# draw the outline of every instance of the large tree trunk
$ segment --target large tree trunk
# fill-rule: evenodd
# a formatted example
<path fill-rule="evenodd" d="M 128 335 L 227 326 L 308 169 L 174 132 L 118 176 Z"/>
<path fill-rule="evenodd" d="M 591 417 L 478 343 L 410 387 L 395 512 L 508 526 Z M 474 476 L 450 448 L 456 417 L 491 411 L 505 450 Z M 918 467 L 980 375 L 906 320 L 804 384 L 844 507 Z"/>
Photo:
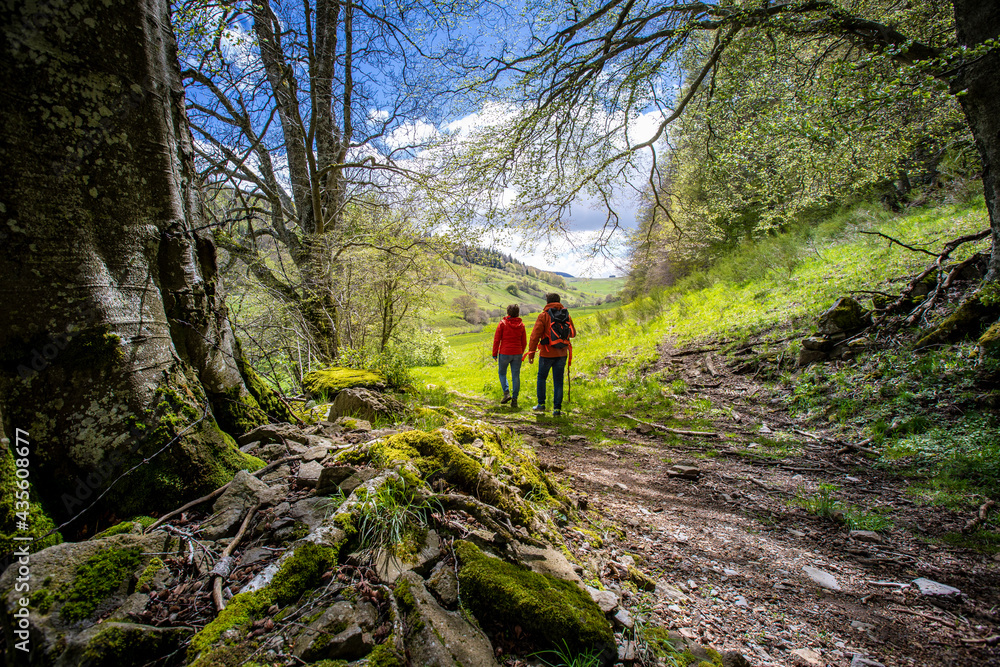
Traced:
<path fill-rule="evenodd" d="M 982 161 L 985 202 L 989 213 L 993 245 L 986 282 L 1000 282 L 1000 50 L 993 48 L 990 52 L 966 65 L 951 84 L 953 93 L 963 92 L 959 99 L 971 130 Z M 954 0 L 957 37 L 961 45 L 975 48 L 987 40 L 1000 38 L 1000 3 L 980 0 Z"/>
<path fill-rule="evenodd" d="M 47 511 L 60 521 L 74 516 L 106 492 L 86 521 L 167 509 L 189 496 L 219 486 L 236 470 L 261 464 L 239 452 L 220 425 L 235 433 L 266 419 L 242 382 L 216 273 L 215 246 L 201 227 L 190 140 L 166 0 L 60 0 L 34 5 L 6 0 L 2 9 L 4 65 L 0 70 L 0 198 L 0 405 L 6 434 L 20 428 L 31 434 L 31 479 Z M 117 479 L 139 462 L 136 471 Z"/>

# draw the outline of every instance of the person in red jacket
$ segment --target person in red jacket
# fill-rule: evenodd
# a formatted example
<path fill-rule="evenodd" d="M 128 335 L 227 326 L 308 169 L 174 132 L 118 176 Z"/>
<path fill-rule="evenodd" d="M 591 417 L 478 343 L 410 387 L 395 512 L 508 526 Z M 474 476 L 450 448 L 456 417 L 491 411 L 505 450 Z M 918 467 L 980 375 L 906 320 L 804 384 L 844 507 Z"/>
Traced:
<path fill-rule="evenodd" d="M 546 383 L 550 369 L 553 377 L 553 416 L 560 416 L 563 396 L 563 382 L 567 361 L 571 356 L 571 345 L 562 348 L 549 346 L 548 331 L 551 320 L 550 311 L 564 309 L 557 293 L 548 293 L 546 297 L 547 304 L 536 320 L 531 334 L 528 355 L 529 363 L 533 363 L 537 348 L 540 355 L 536 389 L 538 403 L 531 409 L 536 412 L 544 412 L 546 399 Z M 569 337 L 575 337 L 576 333 L 573 323 L 567 312 L 569 328 Z"/>
<path fill-rule="evenodd" d="M 494 360 L 499 362 L 499 373 L 500 383 L 504 393 L 501 403 L 511 402 L 511 409 L 518 409 L 517 399 L 520 387 L 520 369 L 527 342 L 526 330 L 519 315 L 519 305 L 513 303 L 507 307 L 507 316 L 502 319 L 495 330 L 492 355 Z M 511 370 L 511 386 L 512 392 L 508 389 L 507 376 L 508 365 Z"/>

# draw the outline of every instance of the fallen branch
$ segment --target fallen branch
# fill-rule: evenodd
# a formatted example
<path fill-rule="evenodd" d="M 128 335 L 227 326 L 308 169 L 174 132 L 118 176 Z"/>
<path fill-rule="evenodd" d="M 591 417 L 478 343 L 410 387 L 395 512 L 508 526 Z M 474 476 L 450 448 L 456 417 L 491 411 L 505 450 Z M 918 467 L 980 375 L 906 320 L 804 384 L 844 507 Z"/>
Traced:
<path fill-rule="evenodd" d="M 260 506 L 259 502 L 249 510 L 233 540 L 226 546 L 212 571 L 213 585 L 212 597 L 217 611 L 221 613 L 225 608 L 225 603 L 222 598 L 222 587 L 224 582 L 229 576 L 232 570 L 232 553 L 244 535 L 251 521 Z"/>
<path fill-rule="evenodd" d="M 1000 644 L 1000 635 L 993 635 L 985 638 L 960 638 L 960 641 L 967 644 L 984 644 L 988 646 L 994 646 Z"/>
<path fill-rule="evenodd" d="M 868 438 L 857 444 L 847 444 L 837 451 L 837 455 L 848 453 L 853 451 L 879 456 L 880 452 L 864 446 L 872 442 L 872 438 Z"/>
<path fill-rule="evenodd" d="M 821 442 L 822 441 L 820 437 L 816 435 L 803 430 L 797 429 L 792 429 L 793 432 L 816 441 Z"/>
<path fill-rule="evenodd" d="M 940 623 L 952 629 L 957 629 L 956 625 L 949 621 L 913 610 L 895 607 L 890 607 L 889 610 L 909 614 Z"/>
<path fill-rule="evenodd" d="M 671 358 L 675 358 L 699 354 L 716 351 L 720 348 L 717 347 L 713 347 L 709 348 L 699 348 L 692 350 L 683 351 L 674 353 L 670 355 Z"/>
<path fill-rule="evenodd" d="M 980 506 L 976 516 L 969 520 L 962 529 L 962 532 L 967 534 L 975 531 L 988 520 L 990 514 L 996 506 L 996 501 L 990 500 Z"/>
<path fill-rule="evenodd" d="M 705 358 L 705 364 L 707 369 L 713 377 L 718 376 L 718 372 L 715 367 L 712 361 L 710 353 L 706 353 Z"/>
<path fill-rule="evenodd" d="M 220 495 L 228 488 L 232 481 L 230 481 L 205 496 L 193 500 L 161 517 L 155 522 L 145 529 L 144 533 L 148 533 L 157 528 L 170 519 L 191 508 L 213 499 Z M 258 470 L 250 474 L 255 477 L 259 477 L 267 472 L 276 468 L 282 464 L 295 460 L 301 459 L 301 455 L 292 455 L 277 460 Z"/>
<path fill-rule="evenodd" d="M 627 414 L 621 415 L 638 423 L 642 424 L 673 434 L 679 435 L 700 437 L 723 438 L 722 434 L 715 432 L 705 432 L 676 429 L 670 428 L 656 423 L 643 421 Z"/>
<path fill-rule="evenodd" d="M 859 233 L 869 235 L 878 236 L 887 240 L 894 244 L 898 245 L 909 250 L 926 254 L 935 257 L 935 253 L 925 249 L 909 245 L 880 232 L 868 231 L 860 230 Z"/>

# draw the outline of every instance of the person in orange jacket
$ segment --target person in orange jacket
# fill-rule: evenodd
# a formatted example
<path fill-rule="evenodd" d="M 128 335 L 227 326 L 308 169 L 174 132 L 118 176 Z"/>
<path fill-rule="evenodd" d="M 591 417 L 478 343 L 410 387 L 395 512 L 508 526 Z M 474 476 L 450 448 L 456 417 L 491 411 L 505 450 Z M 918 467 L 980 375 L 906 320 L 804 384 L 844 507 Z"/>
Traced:
<path fill-rule="evenodd" d="M 519 305 L 513 303 L 507 307 L 507 316 L 502 319 L 495 330 L 492 355 L 494 360 L 498 362 L 500 383 L 504 393 L 501 403 L 511 402 L 511 409 L 518 409 L 518 397 L 520 386 L 520 369 L 527 342 L 526 330 L 519 315 Z M 512 393 L 508 390 L 507 375 L 508 365 L 511 370 L 511 385 Z"/>
<path fill-rule="evenodd" d="M 563 382 L 567 361 L 572 358 L 572 346 L 558 347 L 550 344 L 549 335 L 550 325 L 553 321 L 551 313 L 558 310 L 565 310 L 560 301 L 559 294 L 550 293 L 546 295 L 547 304 L 536 320 L 531 333 L 527 358 L 532 364 L 537 350 L 540 356 L 536 387 L 537 403 L 531 410 L 544 413 L 546 400 L 546 385 L 549 372 L 551 369 L 553 380 L 553 416 L 560 416 L 563 396 Z M 576 333 L 572 320 L 566 312 L 569 326 L 569 337 L 575 337 Z"/>

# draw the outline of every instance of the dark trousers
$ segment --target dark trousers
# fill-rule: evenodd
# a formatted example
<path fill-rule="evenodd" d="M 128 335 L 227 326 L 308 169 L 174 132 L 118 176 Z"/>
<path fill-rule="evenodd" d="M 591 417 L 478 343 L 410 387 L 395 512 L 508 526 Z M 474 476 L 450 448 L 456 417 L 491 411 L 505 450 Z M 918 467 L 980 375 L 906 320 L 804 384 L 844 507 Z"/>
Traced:
<path fill-rule="evenodd" d="M 538 405 L 544 406 L 546 401 L 546 383 L 550 369 L 553 377 L 553 409 L 560 411 L 563 397 L 563 380 L 567 361 L 567 357 L 539 357 L 536 393 Z"/>

